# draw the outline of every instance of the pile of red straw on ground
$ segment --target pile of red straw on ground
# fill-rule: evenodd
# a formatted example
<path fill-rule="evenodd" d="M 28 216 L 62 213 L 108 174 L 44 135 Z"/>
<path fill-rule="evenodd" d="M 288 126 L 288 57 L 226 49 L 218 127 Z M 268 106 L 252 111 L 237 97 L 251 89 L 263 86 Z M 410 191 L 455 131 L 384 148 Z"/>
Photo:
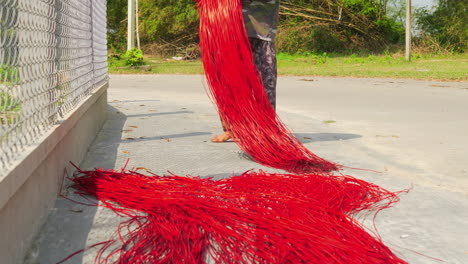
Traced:
<path fill-rule="evenodd" d="M 144 175 L 134 172 L 97 170 L 93 171 L 82 171 L 72 179 L 80 194 L 95 196 L 103 205 L 119 215 L 130 218 L 119 226 L 119 238 L 105 243 L 97 257 L 97 263 L 139 263 L 204 264 L 210 259 L 222 264 L 255 263 L 379 264 L 395 264 L 405 263 L 387 248 L 377 236 L 369 234 L 352 216 L 370 211 L 376 213 L 398 201 L 397 194 L 349 176 L 331 176 L 330 172 L 339 169 L 337 165 L 318 157 L 303 146 L 281 122 L 269 102 L 254 64 L 243 21 L 241 0 L 198 0 L 198 9 L 200 16 L 200 42 L 205 70 L 212 97 L 224 122 L 232 132 L 235 140 L 243 151 L 259 163 L 299 174 L 299 175 L 252 172 L 217 181 L 195 177 Z"/>
<path fill-rule="evenodd" d="M 119 227 L 120 239 L 108 242 L 100 254 L 115 246 L 99 263 L 106 263 L 114 257 L 113 263 L 148 263 L 201 264 L 211 257 L 216 263 L 236 264 L 241 263 L 308 263 L 387 264 L 406 263 L 397 257 L 378 239 L 369 234 L 352 216 L 364 210 L 377 211 L 388 207 L 399 199 L 397 195 L 372 184 L 347 176 L 271 174 L 263 172 L 247 172 L 242 175 L 216 181 L 208 179 L 174 176 L 147 176 L 132 172 L 128 173 L 112 171 L 97 170 L 84 172 L 73 180 L 81 194 L 89 194 L 98 198 L 104 207 L 110 208 L 118 214 L 131 217 Z"/>

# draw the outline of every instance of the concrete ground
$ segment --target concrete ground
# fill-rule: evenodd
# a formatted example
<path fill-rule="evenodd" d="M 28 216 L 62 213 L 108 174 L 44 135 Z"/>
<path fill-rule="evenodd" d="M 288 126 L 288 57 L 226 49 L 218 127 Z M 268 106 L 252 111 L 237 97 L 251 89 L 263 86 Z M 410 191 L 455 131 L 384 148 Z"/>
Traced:
<path fill-rule="evenodd" d="M 412 188 L 408 194 L 401 195 L 401 201 L 395 207 L 381 212 L 376 219 L 378 230 L 385 243 L 404 259 L 413 264 L 447 263 L 458 264 L 468 263 L 468 83 L 436 82 L 407 80 L 305 77 L 280 77 L 278 87 L 278 114 L 308 148 L 320 156 L 347 166 L 376 170 L 382 173 L 354 170 L 343 172 L 375 183 L 393 191 Z M 213 144 L 208 139 L 222 130 L 215 109 L 205 94 L 203 76 L 135 75 L 113 75 L 109 92 L 109 120 L 89 151 L 88 157 L 81 167 L 87 169 L 98 167 L 119 169 L 130 158 L 129 167 L 143 167 L 159 174 L 169 171 L 179 175 L 211 176 L 221 178 L 253 168 L 260 168 L 273 171 L 244 158 L 235 143 Z M 46 264 L 55 263 L 76 251 L 98 242 L 106 240 L 112 235 L 121 219 L 105 209 L 84 206 L 59 198 L 25 262 Z M 66 263 L 92 263 L 96 250 L 91 249 L 82 254 L 78 254 Z M 77 198 L 69 189 L 67 194 L 72 198 Z"/>

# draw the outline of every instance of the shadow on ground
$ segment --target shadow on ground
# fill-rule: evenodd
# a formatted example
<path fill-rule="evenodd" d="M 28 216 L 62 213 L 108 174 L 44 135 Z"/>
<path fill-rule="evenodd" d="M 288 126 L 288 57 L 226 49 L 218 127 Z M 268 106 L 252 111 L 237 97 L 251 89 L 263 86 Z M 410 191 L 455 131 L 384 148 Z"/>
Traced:
<path fill-rule="evenodd" d="M 24 263 L 56 263 L 70 256 L 74 253 L 86 248 L 89 241 L 89 235 L 93 227 L 94 221 L 98 208 L 95 206 L 88 206 L 70 201 L 71 200 L 89 204 L 97 203 L 92 198 L 86 199 L 74 193 L 74 189 L 70 187 L 70 182 L 66 182 L 62 194 L 67 198 L 58 197 L 48 217 L 46 224 L 43 228 Z M 108 119 L 100 132 L 92 144 L 85 160 L 80 166 L 81 169 L 88 170 L 96 168 L 94 167 L 114 168 L 117 159 L 118 149 L 121 142 L 122 130 L 127 119 L 128 118 L 117 109 L 109 105 L 108 108 Z M 65 263 L 85 263 L 83 259 L 83 253 L 77 253 Z"/>
<path fill-rule="evenodd" d="M 344 133 L 295 133 L 295 136 L 299 139 L 301 143 L 317 142 L 326 141 L 332 141 L 347 140 L 359 138 L 363 137 L 361 135 Z"/>
<path fill-rule="evenodd" d="M 165 115 L 180 114 L 191 113 L 195 113 L 191 111 L 175 111 L 173 112 L 167 112 L 155 113 L 147 114 L 149 113 L 142 114 L 128 115 L 129 119 L 131 117 L 143 117 L 158 116 Z"/>

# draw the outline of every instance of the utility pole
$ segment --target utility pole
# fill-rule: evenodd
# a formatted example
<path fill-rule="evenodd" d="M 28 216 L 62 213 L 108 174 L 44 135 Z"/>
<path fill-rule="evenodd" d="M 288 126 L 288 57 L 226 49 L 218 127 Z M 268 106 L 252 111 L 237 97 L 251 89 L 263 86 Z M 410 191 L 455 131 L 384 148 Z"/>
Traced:
<path fill-rule="evenodd" d="M 406 0 L 406 36 L 405 34 L 406 40 L 406 61 L 411 61 L 411 42 L 412 38 L 411 27 L 411 0 Z"/>
<path fill-rule="evenodd" d="M 135 0 L 128 0 L 128 29 L 127 46 L 127 50 L 129 50 L 135 47 Z"/>
<path fill-rule="evenodd" d="M 136 18 L 136 36 L 137 48 L 140 49 L 141 49 L 140 41 L 139 28 L 139 0 L 136 0 L 136 10 L 135 14 Z"/>

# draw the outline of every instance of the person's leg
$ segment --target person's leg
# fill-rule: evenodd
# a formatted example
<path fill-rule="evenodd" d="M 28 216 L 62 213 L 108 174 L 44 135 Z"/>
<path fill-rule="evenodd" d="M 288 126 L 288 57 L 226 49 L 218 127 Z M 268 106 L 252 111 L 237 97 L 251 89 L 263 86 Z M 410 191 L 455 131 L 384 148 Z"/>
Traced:
<path fill-rule="evenodd" d="M 275 110 L 276 106 L 276 94 L 277 72 L 277 67 L 276 52 L 274 42 L 265 41 L 258 39 L 253 38 L 249 38 L 250 42 L 255 63 L 263 81 L 263 85 L 270 102 Z M 225 142 L 232 138 L 231 134 L 221 120 L 223 127 L 224 133 L 220 135 L 217 135 L 211 139 L 212 142 L 217 143 Z"/>
<path fill-rule="evenodd" d="M 225 142 L 232 138 L 232 136 L 228 129 L 227 130 L 226 126 L 221 118 L 220 118 L 224 133 L 223 134 L 214 136 L 211 140 L 211 142 L 216 143 L 220 143 Z"/>
<path fill-rule="evenodd" d="M 214 136 L 211 140 L 211 142 L 216 143 L 220 143 L 225 142 L 232 138 L 232 136 L 230 132 L 229 131 L 225 131 L 223 134 Z"/>
<path fill-rule="evenodd" d="M 277 63 L 275 45 L 273 41 L 265 41 L 258 39 L 250 38 L 250 41 L 255 62 L 262 79 L 265 91 L 272 106 L 276 109 L 276 95 L 277 73 Z"/>

